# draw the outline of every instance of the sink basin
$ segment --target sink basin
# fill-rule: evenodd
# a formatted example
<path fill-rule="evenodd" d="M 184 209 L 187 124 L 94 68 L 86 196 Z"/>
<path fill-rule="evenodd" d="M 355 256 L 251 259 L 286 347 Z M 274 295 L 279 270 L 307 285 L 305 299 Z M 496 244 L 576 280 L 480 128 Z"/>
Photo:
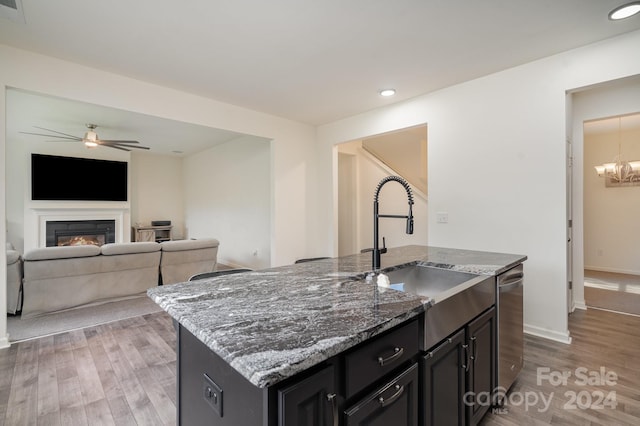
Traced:
<path fill-rule="evenodd" d="M 424 297 L 427 304 L 427 308 L 424 317 L 424 332 L 421 349 L 428 350 L 485 311 L 495 305 L 495 278 L 491 276 L 485 276 L 417 264 L 413 264 L 393 270 L 382 272 L 389 277 L 391 288 Z"/>
<path fill-rule="evenodd" d="M 468 273 L 433 267 L 416 264 L 385 272 L 383 273 L 389 277 L 391 288 L 413 294 L 430 297 L 432 303 L 436 303 L 441 301 L 481 281 L 486 278 L 475 274 Z"/>

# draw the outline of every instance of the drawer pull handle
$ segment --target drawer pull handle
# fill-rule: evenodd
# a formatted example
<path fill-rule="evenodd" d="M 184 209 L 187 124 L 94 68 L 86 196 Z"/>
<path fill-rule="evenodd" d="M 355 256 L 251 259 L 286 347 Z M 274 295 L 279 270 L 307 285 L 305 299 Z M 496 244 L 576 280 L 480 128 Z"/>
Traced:
<path fill-rule="evenodd" d="M 394 353 L 390 356 L 386 358 L 384 358 L 381 356 L 378 357 L 378 362 L 380 366 L 385 366 L 385 365 L 394 361 L 399 358 L 403 355 L 404 350 L 403 348 L 395 347 L 394 349 Z"/>
<path fill-rule="evenodd" d="M 339 417 L 337 403 L 337 396 L 335 393 L 331 393 L 326 396 L 328 401 L 331 405 L 333 422 L 333 426 L 338 426 L 339 424 Z"/>
<path fill-rule="evenodd" d="M 404 390 L 404 386 L 401 386 L 397 384 L 393 387 L 397 390 L 396 391 L 392 396 L 386 399 L 383 397 L 379 397 L 378 401 L 380 402 L 381 407 L 385 407 L 393 403 L 394 402 L 403 394 Z"/>

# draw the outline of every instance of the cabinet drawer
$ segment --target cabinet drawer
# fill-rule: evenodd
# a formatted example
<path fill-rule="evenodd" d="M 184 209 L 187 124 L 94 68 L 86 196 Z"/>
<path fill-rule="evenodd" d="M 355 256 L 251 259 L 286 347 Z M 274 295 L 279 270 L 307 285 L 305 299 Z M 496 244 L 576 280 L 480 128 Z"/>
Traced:
<path fill-rule="evenodd" d="M 419 382 L 418 365 L 414 363 L 391 381 L 358 402 L 344 412 L 346 426 L 387 426 L 392 425 L 417 426 L 418 416 L 418 386 Z"/>
<path fill-rule="evenodd" d="M 345 397 L 349 398 L 388 373 L 392 371 L 417 354 L 419 350 L 419 325 L 417 319 L 410 322 L 366 343 L 361 347 L 345 355 L 346 386 L 345 391 Z"/>

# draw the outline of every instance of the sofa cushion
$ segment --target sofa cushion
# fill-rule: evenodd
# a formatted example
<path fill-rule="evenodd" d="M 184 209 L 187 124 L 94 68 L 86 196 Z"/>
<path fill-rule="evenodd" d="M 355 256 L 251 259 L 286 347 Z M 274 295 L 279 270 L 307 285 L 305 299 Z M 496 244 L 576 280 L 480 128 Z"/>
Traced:
<path fill-rule="evenodd" d="M 146 253 L 158 251 L 160 250 L 160 244 L 155 242 L 131 242 L 129 243 L 111 243 L 105 244 L 101 246 L 101 253 L 104 255 L 117 255 L 137 253 Z"/>
<path fill-rule="evenodd" d="M 212 238 L 208 238 L 206 239 L 182 240 L 167 241 L 160 243 L 163 251 L 177 251 L 192 250 L 210 248 L 219 246 L 219 240 Z"/>
<path fill-rule="evenodd" d="M 24 256 L 24 260 L 33 261 L 54 259 L 73 258 L 88 257 L 100 255 L 100 247 L 93 245 L 80 245 L 78 246 L 62 246 L 38 248 L 28 251 Z"/>

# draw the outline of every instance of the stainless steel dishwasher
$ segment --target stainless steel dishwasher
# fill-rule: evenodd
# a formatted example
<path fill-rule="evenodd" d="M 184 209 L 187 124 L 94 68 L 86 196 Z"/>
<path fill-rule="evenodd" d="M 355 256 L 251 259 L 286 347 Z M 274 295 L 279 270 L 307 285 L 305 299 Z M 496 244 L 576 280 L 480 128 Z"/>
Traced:
<path fill-rule="evenodd" d="M 496 285 L 496 293 L 498 312 L 497 352 L 498 356 L 497 369 L 497 391 L 499 395 L 507 392 L 522 369 L 523 365 L 523 287 L 524 277 L 523 264 L 519 265 L 497 276 Z"/>

